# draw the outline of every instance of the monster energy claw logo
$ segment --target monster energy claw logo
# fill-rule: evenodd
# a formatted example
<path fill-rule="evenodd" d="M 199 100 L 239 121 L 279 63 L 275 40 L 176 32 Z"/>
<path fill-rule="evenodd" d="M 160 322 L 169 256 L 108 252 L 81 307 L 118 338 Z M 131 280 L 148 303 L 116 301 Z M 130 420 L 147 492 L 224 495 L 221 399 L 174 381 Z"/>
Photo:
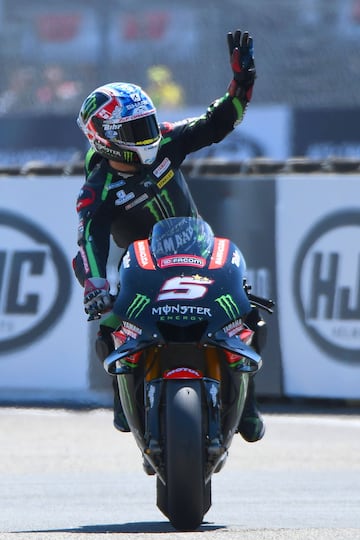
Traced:
<path fill-rule="evenodd" d="M 169 217 L 175 217 L 175 209 L 172 202 L 167 190 L 162 190 L 160 194 L 156 197 L 153 197 L 147 204 L 143 205 L 148 208 L 151 213 L 154 217 L 156 221 L 160 221 L 162 219 Z"/>
<path fill-rule="evenodd" d="M 96 110 L 98 106 L 96 96 L 91 96 L 86 99 L 86 100 L 83 107 L 83 119 L 85 123 L 87 122 L 92 113 Z"/>
<path fill-rule="evenodd" d="M 238 306 L 230 294 L 227 294 L 215 299 L 215 301 L 218 302 L 219 306 L 224 310 L 228 318 L 233 319 L 235 319 L 239 317 L 240 313 Z"/>
<path fill-rule="evenodd" d="M 123 151 L 123 157 L 126 162 L 132 162 L 134 157 L 134 155 L 132 151 Z"/>
<path fill-rule="evenodd" d="M 142 312 L 145 308 L 150 302 L 150 298 L 144 295 L 137 293 L 133 301 L 132 302 L 129 306 L 126 312 L 126 317 L 129 318 L 137 318 Z"/>

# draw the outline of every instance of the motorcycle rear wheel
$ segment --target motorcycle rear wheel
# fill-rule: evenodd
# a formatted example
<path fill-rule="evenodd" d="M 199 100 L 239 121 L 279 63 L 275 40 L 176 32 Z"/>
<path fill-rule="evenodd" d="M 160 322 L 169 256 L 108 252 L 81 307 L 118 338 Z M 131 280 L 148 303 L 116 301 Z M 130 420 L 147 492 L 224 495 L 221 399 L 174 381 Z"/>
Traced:
<path fill-rule="evenodd" d="M 201 524 L 205 512 L 208 508 L 207 499 L 208 494 L 205 485 L 205 456 L 202 411 L 202 388 L 201 381 L 174 381 L 167 381 L 166 388 L 165 441 L 165 459 L 166 481 L 167 515 L 171 523 L 177 530 L 188 531 L 197 529 Z"/>

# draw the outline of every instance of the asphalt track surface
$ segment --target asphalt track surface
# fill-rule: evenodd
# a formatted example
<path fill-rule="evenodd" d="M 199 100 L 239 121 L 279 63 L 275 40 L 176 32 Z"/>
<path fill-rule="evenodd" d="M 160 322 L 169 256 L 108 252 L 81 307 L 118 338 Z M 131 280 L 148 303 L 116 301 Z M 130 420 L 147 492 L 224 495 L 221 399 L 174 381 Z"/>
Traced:
<path fill-rule="evenodd" d="M 140 454 L 130 434 L 119 434 L 112 426 L 111 411 L 106 409 L 88 411 L 39 408 L 0 407 L 0 540 L 116 539 L 125 540 L 176 540 L 180 539 L 225 540 L 360 540 L 360 411 L 347 408 L 336 410 L 331 408 L 302 410 L 286 407 L 263 406 L 267 429 L 264 440 L 250 445 L 236 435 L 226 466 L 213 478 L 213 503 L 199 531 L 187 533 L 175 531 L 157 508 L 155 502 L 155 479 L 143 474 Z"/>

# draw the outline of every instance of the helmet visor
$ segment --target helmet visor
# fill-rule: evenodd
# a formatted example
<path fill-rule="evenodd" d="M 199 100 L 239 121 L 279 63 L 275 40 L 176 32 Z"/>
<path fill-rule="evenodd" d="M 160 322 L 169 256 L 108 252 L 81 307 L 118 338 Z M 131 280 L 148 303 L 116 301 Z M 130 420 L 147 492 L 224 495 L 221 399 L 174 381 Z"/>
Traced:
<path fill-rule="evenodd" d="M 108 129 L 106 125 L 104 125 L 105 138 L 111 140 L 112 142 L 139 146 L 151 144 L 159 140 L 160 136 L 159 127 L 155 115 L 150 115 L 145 117 L 117 124 L 116 126 L 109 124 Z"/>

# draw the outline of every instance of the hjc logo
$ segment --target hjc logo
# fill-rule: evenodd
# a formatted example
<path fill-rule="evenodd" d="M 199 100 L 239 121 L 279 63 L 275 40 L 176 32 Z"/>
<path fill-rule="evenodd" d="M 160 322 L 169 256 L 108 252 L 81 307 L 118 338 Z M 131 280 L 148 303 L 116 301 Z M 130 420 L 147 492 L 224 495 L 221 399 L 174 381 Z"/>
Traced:
<path fill-rule="evenodd" d="M 54 240 L 43 230 L 23 217 L 7 211 L 0 210 L 0 228 L 2 241 L 0 251 L 0 353 L 21 347 L 38 338 L 50 328 L 62 314 L 69 300 L 71 289 L 71 276 L 68 262 Z"/>
<path fill-rule="evenodd" d="M 333 214 L 327 217 L 313 228 L 303 242 L 296 257 L 294 272 L 294 294 L 298 311 L 302 322 L 306 330 L 319 347 L 339 361 L 360 361 L 360 210 Z"/>

